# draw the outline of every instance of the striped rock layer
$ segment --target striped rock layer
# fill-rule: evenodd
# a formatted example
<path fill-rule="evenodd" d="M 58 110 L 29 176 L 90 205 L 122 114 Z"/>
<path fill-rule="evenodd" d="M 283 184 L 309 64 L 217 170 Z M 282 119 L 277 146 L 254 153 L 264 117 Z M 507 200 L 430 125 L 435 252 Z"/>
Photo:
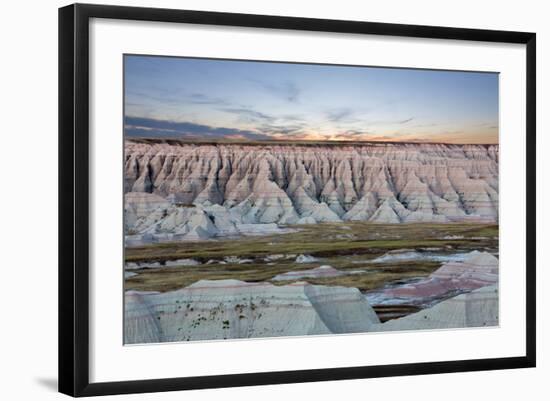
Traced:
<path fill-rule="evenodd" d="M 499 280 L 499 259 L 487 252 L 471 251 L 463 261 L 453 261 L 445 263 L 426 278 L 409 283 L 370 292 L 369 296 L 372 301 L 377 300 L 382 303 L 404 304 L 417 304 L 421 305 L 432 304 L 450 296 L 450 295 L 473 291 L 486 286 L 497 285 Z"/>
<path fill-rule="evenodd" d="M 129 344 L 266 337 L 315 335 L 370 332 L 495 326 L 499 324 L 498 286 L 490 285 L 443 301 L 432 307 L 404 317 L 381 323 L 366 299 L 356 288 L 335 287 L 311 285 L 303 282 L 278 287 L 268 283 L 249 283 L 236 280 L 224 280 L 214 281 L 202 280 L 182 289 L 165 293 L 126 291 L 125 300 L 124 343 Z"/>
<path fill-rule="evenodd" d="M 249 283 L 236 280 L 202 280 L 180 290 L 164 293 L 127 291 L 125 295 L 125 323 L 124 328 L 126 344 L 140 343 L 263 337 L 362 332 L 368 331 L 371 326 L 380 322 L 375 313 L 359 290 L 354 288 L 318 286 L 302 282 L 278 287 L 268 283 Z"/>
<path fill-rule="evenodd" d="M 498 145 L 393 144 L 329 145 L 262 145 L 224 144 L 144 143 L 127 139 L 125 146 L 125 192 L 151 194 L 159 197 L 149 201 L 146 208 L 164 200 L 175 208 L 157 219 L 149 219 L 155 223 L 173 213 L 171 220 L 195 219 L 194 227 L 198 224 L 208 228 L 202 212 L 214 223 L 208 210 L 194 214 L 196 205 L 223 207 L 215 211 L 228 227 L 234 224 L 310 224 L 319 222 L 364 221 L 387 223 L 470 221 L 485 221 L 496 222 L 498 218 L 498 174 L 499 154 Z M 138 212 L 144 208 L 137 206 Z"/>

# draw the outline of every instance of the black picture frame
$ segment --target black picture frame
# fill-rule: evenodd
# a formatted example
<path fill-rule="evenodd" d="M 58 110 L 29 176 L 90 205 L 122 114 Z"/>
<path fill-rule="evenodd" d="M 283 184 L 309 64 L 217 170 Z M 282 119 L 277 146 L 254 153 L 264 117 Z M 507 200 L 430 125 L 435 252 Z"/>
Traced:
<path fill-rule="evenodd" d="M 536 363 L 536 299 L 535 288 L 536 274 L 535 245 L 536 235 L 535 174 L 536 92 L 536 33 L 395 24 L 242 14 L 81 4 L 75 4 L 59 8 L 59 391 L 72 396 L 86 396 L 244 386 L 412 375 L 534 367 Z M 212 25 L 394 36 L 524 44 L 526 48 L 526 146 L 527 156 L 526 275 L 526 355 L 515 357 L 388 365 L 222 375 L 95 383 L 89 382 L 89 190 L 88 174 L 89 170 L 89 70 L 89 23 L 91 18 L 168 22 Z"/>

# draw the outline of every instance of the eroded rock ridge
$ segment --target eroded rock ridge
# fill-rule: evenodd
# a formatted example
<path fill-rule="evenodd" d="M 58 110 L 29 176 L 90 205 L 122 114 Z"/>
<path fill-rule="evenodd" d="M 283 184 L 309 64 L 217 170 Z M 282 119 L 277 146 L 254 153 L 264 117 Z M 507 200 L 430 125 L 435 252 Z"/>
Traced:
<path fill-rule="evenodd" d="M 365 221 L 384 223 L 473 221 L 497 222 L 498 218 L 498 145 L 392 144 L 331 145 L 277 145 L 146 143 L 128 140 L 125 145 L 125 180 L 127 227 L 128 233 L 175 233 L 199 238 L 251 230 L 253 224 L 274 225 L 311 224 L 322 222 Z"/>

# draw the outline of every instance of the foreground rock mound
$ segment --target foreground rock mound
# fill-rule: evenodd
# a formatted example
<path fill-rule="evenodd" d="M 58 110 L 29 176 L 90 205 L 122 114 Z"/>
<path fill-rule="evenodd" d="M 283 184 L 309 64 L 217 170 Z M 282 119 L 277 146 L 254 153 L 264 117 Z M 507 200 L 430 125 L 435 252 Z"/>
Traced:
<path fill-rule="evenodd" d="M 203 239 L 218 235 L 237 234 L 248 224 L 312 224 L 321 222 L 364 221 L 391 223 L 467 221 L 498 221 L 498 172 L 499 154 L 497 145 L 389 144 L 339 145 L 259 145 L 225 144 L 143 143 L 127 139 L 125 146 L 125 180 L 127 227 L 128 233 L 157 235 L 166 232 L 175 235 L 175 239 Z"/>
<path fill-rule="evenodd" d="M 125 295 L 125 344 L 159 342 L 286 336 L 319 334 L 366 332 L 379 321 L 375 313 L 359 290 L 353 288 L 318 286 L 305 283 L 295 283 L 291 285 L 275 286 L 268 283 L 248 283 L 236 280 L 222 280 L 216 281 L 202 280 L 182 289 L 165 293 L 128 291 Z"/>
<path fill-rule="evenodd" d="M 393 286 L 377 291 L 372 291 L 367 295 L 372 304 L 398 304 L 403 303 L 408 304 L 425 305 L 437 301 L 450 295 L 473 290 L 498 283 L 499 262 L 496 257 L 486 252 L 472 251 L 461 261 L 453 261 L 445 263 L 438 269 L 425 279 L 417 280 L 403 285 Z"/>
<path fill-rule="evenodd" d="M 494 285 L 480 288 L 480 289 L 445 300 L 432 307 L 399 319 L 392 320 L 372 327 L 371 331 L 421 330 L 455 328 L 476 327 L 497 326 L 499 323 L 498 316 L 499 312 L 498 305 L 498 287 Z"/>

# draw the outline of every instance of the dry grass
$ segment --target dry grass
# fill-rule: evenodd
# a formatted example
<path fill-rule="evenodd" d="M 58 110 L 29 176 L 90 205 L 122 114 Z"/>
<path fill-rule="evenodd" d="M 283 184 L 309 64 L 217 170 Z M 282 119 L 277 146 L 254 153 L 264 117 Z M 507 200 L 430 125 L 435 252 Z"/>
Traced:
<path fill-rule="evenodd" d="M 181 288 L 203 279 L 215 280 L 226 279 L 235 279 L 252 282 L 268 281 L 276 275 L 292 271 L 308 269 L 327 264 L 341 270 L 365 270 L 365 273 L 326 278 L 307 278 L 308 283 L 356 287 L 364 291 L 377 288 L 391 281 L 426 276 L 439 267 L 440 263 L 423 261 L 377 264 L 361 263 L 395 249 L 436 249 L 442 253 L 487 249 L 498 250 L 498 226 L 482 224 L 421 224 L 389 225 L 351 222 L 346 223 L 300 226 L 298 232 L 275 236 L 205 241 L 190 243 L 165 243 L 126 249 L 126 260 L 135 262 L 146 261 L 164 261 L 190 257 L 204 263 L 198 266 L 166 267 L 139 270 L 137 275 L 126 280 L 126 289 L 165 291 Z M 269 264 L 262 259 L 266 256 L 275 254 L 309 254 L 320 258 L 319 263 L 299 264 L 292 259 L 277 260 Z M 226 255 L 252 259 L 254 263 L 244 264 L 203 264 L 209 260 L 221 261 Z M 442 239 L 450 236 L 458 236 L 460 239 Z M 279 285 L 287 282 L 273 282 Z"/>
<path fill-rule="evenodd" d="M 408 224 L 396 225 L 349 222 L 334 224 L 321 224 L 292 227 L 299 228 L 298 232 L 280 235 L 194 242 L 181 242 L 156 244 L 126 249 L 126 261 L 161 261 L 183 258 L 194 258 L 201 261 L 229 256 L 234 256 L 255 258 L 278 253 L 304 253 L 326 257 L 334 255 L 365 254 L 377 254 L 393 249 L 409 248 L 414 249 L 430 247 L 464 249 L 475 249 L 497 246 L 497 240 L 492 238 L 498 236 L 498 225 L 468 224 Z M 447 236 L 463 236 L 463 239 L 442 239 Z"/>

